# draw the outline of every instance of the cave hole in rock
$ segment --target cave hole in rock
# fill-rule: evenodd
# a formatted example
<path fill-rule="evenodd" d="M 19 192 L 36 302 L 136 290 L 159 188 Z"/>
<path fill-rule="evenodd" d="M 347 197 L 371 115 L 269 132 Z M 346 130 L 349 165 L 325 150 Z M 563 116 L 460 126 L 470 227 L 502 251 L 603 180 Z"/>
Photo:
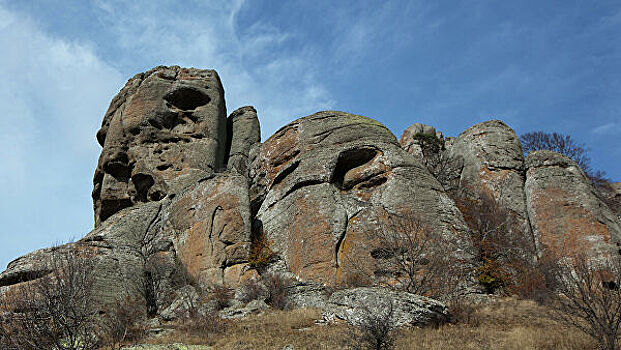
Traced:
<path fill-rule="evenodd" d="M 136 201 L 145 202 L 147 201 L 147 196 L 149 190 L 154 183 L 154 179 L 150 174 L 139 173 L 132 176 L 132 181 L 136 190 Z"/>
<path fill-rule="evenodd" d="M 343 185 L 345 175 L 351 170 L 370 162 L 379 153 L 377 149 L 371 148 L 357 148 L 344 151 L 339 154 L 335 168 L 330 182 L 334 184 L 341 189 L 345 189 Z"/>
<path fill-rule="evenodd" d="M 181 110 L 193 110 L 200 106 L 208 104 L 211 100 L 209 96 L 202 92 L 197 89 L 189 87 L 182 87 L 168 93 L 164 96 L 164 100 L 171 106 L 175 107 Z"/>
<path fill-rule="evenodd" d="M 131 171 L 131 168 L 125 161 L 111 160 L 104 163 L 103 168 L 104 172 L 110 175 L 120 182 L 128 182 Z"/>

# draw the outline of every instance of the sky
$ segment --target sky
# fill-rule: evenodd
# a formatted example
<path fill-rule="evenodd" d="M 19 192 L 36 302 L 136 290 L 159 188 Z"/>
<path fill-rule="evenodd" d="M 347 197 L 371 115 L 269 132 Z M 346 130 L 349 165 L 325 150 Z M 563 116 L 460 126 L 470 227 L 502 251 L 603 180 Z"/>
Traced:
<path fill-rule="evenodd" d="M 287 122 L 320 110 L 333 109 L 369 116 L 385 124 L 397 137 L 413 122 L 429 123 L 448 136 L 456 136 L 471 125 L 490 119 L 502 119 L 519 134 L 536 130 L 569 134 L 589 149 L 593 168 L 605 171 L 613 181 L 621 181 L 621 1 L 608 1 L 402 1 L 318 0 L 312 1 L 226 0 L 197 1 L 121 0 L 0 1 L 0 239 L 0 270 L 14 258 L 36 249 L 82 237 L 93 228 L 92 178 L 100 150 L 94 137 L 110 101 L 131 76 L 161 64 L 217 69 L 224 86 L 228 112 L 245 105 L 254 105 L 258 111 L 264 140 Z"/>

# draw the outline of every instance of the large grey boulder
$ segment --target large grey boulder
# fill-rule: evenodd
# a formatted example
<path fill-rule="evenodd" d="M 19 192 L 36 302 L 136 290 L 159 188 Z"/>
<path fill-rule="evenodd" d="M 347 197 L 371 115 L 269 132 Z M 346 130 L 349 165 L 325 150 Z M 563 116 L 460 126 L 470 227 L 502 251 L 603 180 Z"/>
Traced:
<path fill-rule="evenodd" d="M 251 205 L 256 212 L 254 229 L 256 234 L 265 236 L 274 252 L 283 260 L 284 266 L 300 280 L 323 283 L 330 285 L 345 283 L 352 275 L 361 271 L 372 278 L 381 278 L 374 256 L 378 248 L 377 233 L 386 228 L 389 217 L 405 217 L 412 220 L 419 219 L 436 235 L 446 237 L 456 244 L 450 252 L 467 262 L 472 258 L 472 248 L 467 228 L 459 211 L 438 182 L 417 159 L 403 150 L 392 133 L 383 125 L 371 118 L 335 111 L 324 111 L 299 119 L 283 127 L 253 152 L 249 172 L 252 183 L 250 191 Z"/>
<path fill-rule="evenodd" d="M 550 151 L 543 150 L 530 153 L 526 160 L 526 177 L 525 190 L 529 215 L 534 233 L 541 250 L 554 249 L 563 254 L 570 254 L 578 252 L 589 252 L 594 255 L 598 255 L 606 253 L 617 253 L 621 242 L 621 219 L 603 202 L 599 198 L 589 179 L 575 162 L 566 156 Z"/>
<path fill-rule="evenodd" d="M 323 312 L 323 316 L 325 321 L 344 320 L 354 325 L 361 324 L 370 317 L 378 315 L 390 316 L 389 320 L 395 327 L 408 326 L 421 326 L 429 324 L 440 324 L 448 320 L 449 313 L 447 307 L 441 302 L 428 298 L 405 292 L 376 287 L 361 287 L 336 291 L 330 297 Z"/>

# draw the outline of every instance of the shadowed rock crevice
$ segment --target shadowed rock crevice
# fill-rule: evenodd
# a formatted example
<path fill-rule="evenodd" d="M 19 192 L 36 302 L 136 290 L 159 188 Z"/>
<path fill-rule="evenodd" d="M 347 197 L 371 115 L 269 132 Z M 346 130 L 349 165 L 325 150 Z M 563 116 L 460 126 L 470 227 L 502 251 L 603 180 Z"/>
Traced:
<path fill-rule="evenodd" d="M 51 273 L 51 270 L 40 270 L 38 271 L 25 271 L 7 276 L 0 279 L 0 287 L 3 287 L 26 282 L 32 281 L 43 277 Z"/>

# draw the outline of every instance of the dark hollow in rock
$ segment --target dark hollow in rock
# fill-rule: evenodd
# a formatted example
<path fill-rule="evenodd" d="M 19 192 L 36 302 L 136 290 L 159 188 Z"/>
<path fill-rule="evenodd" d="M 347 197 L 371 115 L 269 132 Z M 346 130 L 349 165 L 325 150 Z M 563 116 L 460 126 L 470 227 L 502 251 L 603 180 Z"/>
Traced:
<path fill-rule="evenodd" d="M 136 190 L 136 201 L 147 202 L 147 195 L 149 190 L 154 183 L 154 180 L 152 176 L 148 174 L 139 173 L 132 176 L 132 181 Z"/>
<path fill-rule="evenodd" d="M 344 188 L 344 179 L 347 172 L 370 162 L 378 153 L 377 149 L 369 148 L 358 148 L 347 150 L 339 154 L 331 182 L 341 189 L 348 189 L 353 186 L 346 186 L 349 188 Z"/>
<path fill-rule="evenodd" d="M 173 91 L 169 93 L 164 96 L 164 100 L 166 100 L 168 104 L 181 110 L 187 111 L 196 109 L 197 107 L 205 105 L 209 103 L 211 99 L 207 95 L 196 89 L 188 87 L 183 87 Z"/>
<path fill-rule="evenodd" d="M 132 203 L 130 199 L 114 199 L 112 200 L 109 199 L 101 201 L 101 205 L 100 216 L 102 222 L 117 212 L 125 208 L 132 206 Z"/>

